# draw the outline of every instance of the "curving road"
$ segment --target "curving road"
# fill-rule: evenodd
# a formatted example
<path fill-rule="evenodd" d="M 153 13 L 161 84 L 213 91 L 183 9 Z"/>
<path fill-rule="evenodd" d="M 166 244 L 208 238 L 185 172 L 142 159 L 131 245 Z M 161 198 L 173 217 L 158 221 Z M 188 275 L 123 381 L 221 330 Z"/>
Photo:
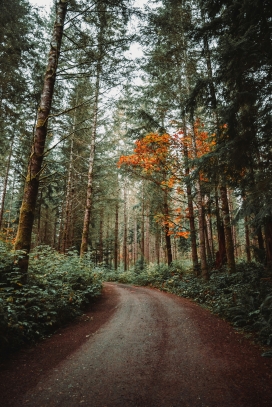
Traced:
<path fill-rule="evenodd" d="M 106 323 L 97 331 L 75 352 L 60 364 L 25 395 L 20 405 L 35 407 L 77 407 L 83 405 L 91 407 L 115 407 L 119 406 L 148 407 L 243 407 L 272 406 L 271 365 L 270 360 L 262 358 L 259 351 L 226 323 L 189 301 L 152 289 L 107 283 L 106 287 L 118 293 L 119 299 L 116 311 Z"/>

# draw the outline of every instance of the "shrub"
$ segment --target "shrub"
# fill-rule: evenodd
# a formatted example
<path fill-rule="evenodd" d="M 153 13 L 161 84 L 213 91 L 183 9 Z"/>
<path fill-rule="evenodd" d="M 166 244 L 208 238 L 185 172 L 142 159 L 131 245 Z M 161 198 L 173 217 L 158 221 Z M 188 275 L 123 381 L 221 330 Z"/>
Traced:
<path fill-rule="evenodd" d="M 27 284 L 21 284 L 20 275 L 14 264 L 14 254 L 4 244 L 0 243 L 0 319 L 0 350 L 17 348 L 26 343 L 32 342 L 50 333 L 63 324 L 81 313 L 83 308 L 89 303 L 92 298 L 100 294 L 102 285 L 101 276 L 97 274 L 86 257 L 82 259 L 74 252 L 63 255 L 46 246 L 37 247 L 30 255 L 29 271 Z"/>

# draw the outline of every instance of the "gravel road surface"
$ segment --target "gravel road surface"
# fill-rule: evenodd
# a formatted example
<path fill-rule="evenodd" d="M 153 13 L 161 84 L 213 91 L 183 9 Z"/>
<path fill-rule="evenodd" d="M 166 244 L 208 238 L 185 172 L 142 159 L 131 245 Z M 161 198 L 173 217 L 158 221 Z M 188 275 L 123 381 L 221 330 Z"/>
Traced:
<path fill-rule="evenodd" d="M 39 407 L 77 407 L 83 405 L 91 407 L 124 407 L 129 406 L 138 407 L 249 407 L 272 406 L 272 360 L 260 357 L 261 352 L 226 323 L 190 301 L 168 294 L 162 293 L 155 289 L 135 287 L 120 284 L 106 283 L 106 289 L 119 295 L 116 309 L 107 322 L 95 332 L 87 336 L 87 341 L 39 380 L 35 387 L 30 389 L 20 401 L 20 406 Z"/>

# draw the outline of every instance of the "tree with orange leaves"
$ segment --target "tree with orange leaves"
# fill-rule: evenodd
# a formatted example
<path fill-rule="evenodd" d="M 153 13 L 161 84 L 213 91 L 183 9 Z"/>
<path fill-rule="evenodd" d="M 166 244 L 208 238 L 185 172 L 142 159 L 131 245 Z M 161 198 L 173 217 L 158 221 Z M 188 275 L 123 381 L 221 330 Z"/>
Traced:
<path fill-rule="evenodd" d="M 170 213 L 169 202 L 169 195 L 171 190 L 173 190 L 178 179 L 173 168 L 174 157 L 171 153 L 172 139 L 170 135 L 166 133 L 162 135 L 155 133 L 149 133 L 142 139 L 135 142 L 134 154 L 126 156 L 121 156 L 117 166 L 124 167 L 129 171 L 144 179 L 151 181 L 157 185 L 163 191 L 163 198 L 162 213 L 157 213 L 155 218 L 157 222 L 161 224 L 164 230 L 165 234 L 167 257 L 168 264 L 172 264 L 171 236 L 178 237 L 188 237 L 188 232 L 183 231 L 180 224 L 181 220 L 181 214 L 173 218 Z"/>

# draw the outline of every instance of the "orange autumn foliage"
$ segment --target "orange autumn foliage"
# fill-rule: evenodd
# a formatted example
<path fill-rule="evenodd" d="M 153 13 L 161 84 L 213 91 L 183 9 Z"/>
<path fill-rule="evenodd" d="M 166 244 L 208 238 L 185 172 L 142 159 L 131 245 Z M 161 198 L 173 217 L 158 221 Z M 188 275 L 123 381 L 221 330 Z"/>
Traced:
<path fill-rule="evenodd" d="M 134 154 L 127 156 L 121 156 L 118 163 L 119 167 L 123 165 L 133 166 L 142 168 L 146 173 L 159 172 L 162 170 L 165 163 L 169 155 L 170 141 L 170 135 L 168 134 L 159 135 L 156 133 L 150 133 L 142 139 L 135 142 Z"/>
<path fill-rule="evenodd" d="M 162 174 L 161 180 L 155 180 L 160 183 L 161 188 L 164 190 L 168 189 L 172 190 L 177 182 L 177 178 L 174 167 L 174 157 L 173 138 L 168 134 L 160 135 L 156 133 L 149 133 L 142 139 L 135 142 L 134 154 L 126 156 L 121 156 L 118 163 L 118 167 L 125 166 L 141 169 L 146 177 L 147 174 L 149 177 L 153 174 Z M 168 235 L 172 235 L 175 237 L 188 237 L 188 232 L 181 231 L 181 226 L 180 224 L 182 217 L 180 213 L 182 209 L 178 209 L 179 212 L 172 221 L 169 216 L 162 214 L 157 214 L 155 217 L 156 221 L 162 225 L 168 227 Z M 182 193 L 181 189 L 179 186 L 176 190 L 177 193 Z"/>

